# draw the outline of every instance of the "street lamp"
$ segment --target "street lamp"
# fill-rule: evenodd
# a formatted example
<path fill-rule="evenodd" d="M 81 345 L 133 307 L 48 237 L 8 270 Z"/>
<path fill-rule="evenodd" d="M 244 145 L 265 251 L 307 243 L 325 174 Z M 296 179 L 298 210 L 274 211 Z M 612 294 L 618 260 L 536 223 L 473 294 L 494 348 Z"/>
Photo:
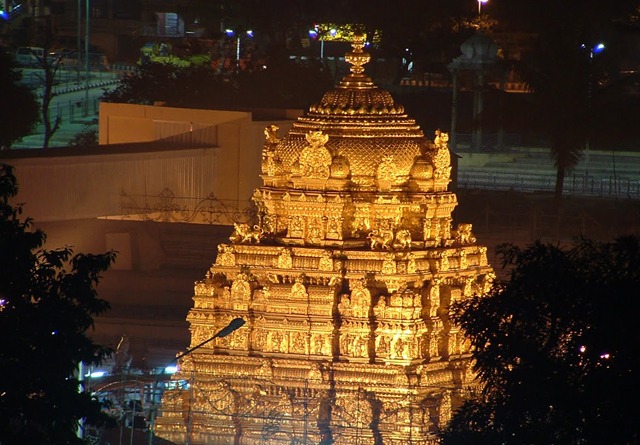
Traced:
<path fill-rule="evenodd" d="M 153 400 L 159 381 L 160 376 L 162 373 L 174 371 L 173 370 L 171 365 L 183 357 L 191 353 L 217 338 L 221 338 L 226 337 L 240 328 L 245 324 L 245 320 L 240 317 L 234 319 L 227 325 L 208 339 L 189 349 L 179 354 L 172 360 L 164 366 L 162 368 L 161 372 L 157 374 L 152 397 L 152 404 L 156 405 Z M 153 406 L 150 415 L 150 424 L 148 441 L 149 445 L 153 445 L 155 413 L 155 406 Z"/>
<path fill-rule="evenodd" d="M 309 30 L 309 35 L 312 39 L 319 38 L 320 40 L 320 59 L 324 61 L 324 51 L 325 35 L 328 34 L 332 37 L 335 37 L 337 34 L 337 29 L 332 28 L 328 30 L 320 31 L 318 26 L 315 26 L 314 29 Z"/>
<path fill-rule="evenodd" d="M 232 37 L 236 36 L 236 70 L 240 69 L 240 57 L 241 37 L 241 32 L 236 33 L 233 29 L 225 29 L 225 33 L 228 37 Z M 253 38 L 253 30 L 246 30 L 246 37 Z"/>
<path fill-rule="evenodd" d="M 478 2 L 478 15 L 481 15 L 482 9 L 482 4 L 486 3 L 489 1 L 487 0 L 477 0 Z"/>
<path fill-rule="evenodd" d="M 589 57 L 587 95 L 588 127 L 587 132 L 591 129 L 591 118 L 593 78 L 593 62 L 594 56 L 604 51 L 606 47 L 604 43 L 600 42 L 592 46 L 584 44 L 580 46 L 582 50 L 588 51 Z M 590 138 L 588 133 L 587 133 L 585 143 L 585 176 L 588 181 L 589 172 Z"/>

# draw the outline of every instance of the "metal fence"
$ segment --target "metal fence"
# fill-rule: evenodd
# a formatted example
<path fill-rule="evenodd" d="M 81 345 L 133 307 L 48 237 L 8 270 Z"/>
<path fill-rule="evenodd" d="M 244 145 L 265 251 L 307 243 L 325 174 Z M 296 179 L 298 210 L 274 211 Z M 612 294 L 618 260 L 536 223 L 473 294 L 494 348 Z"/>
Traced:
<path fill-rule="evenodd" d="M 506 133 L 506 132 L 501 135 L 498 133 L 482 133 L 482 146 L 479 152 L 497 152 L 507 150 L 513 147 L 522 146 L 522 135 L 515 133 Z M 469 133 L 455 133 L 455 141 L 456 147 L 451 149 L 457 149 L 466 148 L 474 146 L 473 134 Z"/>
<path fill-rule="evenodd" d="M 51 104 L 50 111 L 51 115 L 61 118 L 63 122 L 70 122 L 77 119 L 89 116 L 97 116 L 99 108 L 99 103 L 100 101 L 98 97 L 89 98 L 87 103 L 84 99 L 78 100 L 71 100 L 65 101 L 59 100 L 52 105 Z"/>
<path fill-rule="evenodd" d="M 460 170 L 458 174 L 458 187 L 466 189 L 495 190 L 510 190 L 520 192 L 554 192 L 556 179 L 554 175 L 489 171 L 468 171 Z M 570 175 L 565 178 L 563 190 L 563 194 L 567 195 L 640 199 L 640 180 L 625 178 L 588 176 L 582 175 Z"/>

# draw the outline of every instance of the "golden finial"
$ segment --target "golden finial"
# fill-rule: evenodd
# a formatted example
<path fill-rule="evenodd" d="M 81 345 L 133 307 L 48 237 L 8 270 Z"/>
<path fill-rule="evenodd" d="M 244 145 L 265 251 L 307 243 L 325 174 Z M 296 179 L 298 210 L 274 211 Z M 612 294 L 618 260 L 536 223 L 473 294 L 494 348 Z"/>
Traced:
<path fill-rule="evenodd" d="M 353 50 L 349 52 L 345 55 L 345 60 L 352 65 L 350 69 L 352 74 L 362 74 L 364 71 L 363 65 L 364 65 L 370 61 L 370 54 L 363 51 L 365 44 L 365 36 L 362 34 L 358 34 L 354 36 L 354 41 L 352 42 L 352 46 Z"/>

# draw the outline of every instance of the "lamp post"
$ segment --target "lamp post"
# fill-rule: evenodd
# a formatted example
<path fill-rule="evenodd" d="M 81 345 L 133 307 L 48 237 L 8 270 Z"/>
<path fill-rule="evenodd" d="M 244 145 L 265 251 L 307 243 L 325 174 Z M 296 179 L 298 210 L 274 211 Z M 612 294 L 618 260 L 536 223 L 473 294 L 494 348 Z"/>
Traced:
<path fill-rule="evenodd" d="M 482 4 L 486 3 L 489 1 L 487 0 L 477 0 L 478 4 L 478 15 L 481 15 L 482 11 Z"/>
<path fill-rule="evenodd" d="M 590 141 L 589 132 L 591 128 L 592 99 L 593 77 L 593 64 L 594 56 L 604 51 L 606 47 L 604 43 L 600 42 L 590 47 L 585 44 L 580 45 L 582 49 L 588 51 L 589 61 L 588 71 L 587 98 L 587 121 L 588 119 L 587 132 L 585 142 L 585 177 L 588 182 L 590 155 Z"/>
<path fill-rule="evenodd" d="M 324 49 L 325 37 L 328 33 L 331 37 L 335 37 L 337 34 L 337 29 L 332 28 L 332 29 L 321 31 L 320 32 L 318 26 L 315 26 L 314 29 L 309 30 L 309 36 L 312 38 L 319 38 L 320 42 L 320 58 L 322 62 L 324 59 Z"/>
<path fill-rule="evenodd" d="M 153 399 L 158 385 L 161 373 L 165 371 L 165 369 L 175 362 L 198 349 L 217 338 L 221 338 L 226 337 L 237 330 L 245 324 L 245 320 L 239 317 L 232 320 L 230 323 L 208 339 L 189 349 L 179 354 L 172 360 L 162 367 L 161 372 L 156 375 L 156 379 L 152 396 L 152 404 L 153 404 L 150 415 L 150 422 L 148 442 L 149 445 L 153 445 L 155 413 L 155 403 Z"/>
<path fill-rule="evenodd" d="M 228 37 L 236 37 L 236 71 L 240 70 L 240 63 L 241 33 L 239 32 L 236 33 L 233 29 L 226 29 L 225 32 Z M 253 35 L 253 30 L 246 30 L 246 36 L 252 39 Z"/>
<path fill-rule="evenodd" d="M 88 110 L 89 106 L 88 102 L 89 88 L 89 41 L 90 37 L 89 33 L 90 27 L 90 0 L 86 0 L 85 5 L 86 14 L 85 19 L 85 84 L 85 90 L 84 113 L 85 118 L 88 114 Z"/>

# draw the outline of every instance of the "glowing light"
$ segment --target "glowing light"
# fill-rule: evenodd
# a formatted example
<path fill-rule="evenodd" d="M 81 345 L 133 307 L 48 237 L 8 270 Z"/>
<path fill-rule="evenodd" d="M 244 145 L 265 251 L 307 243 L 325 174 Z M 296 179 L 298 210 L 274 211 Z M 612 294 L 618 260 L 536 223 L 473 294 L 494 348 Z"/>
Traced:
<path fill-rule="evenodd" d="M 234 35 L 234 31 L 231 29 L 226 29 L 225 32 L 227 36 L 232 36 Z"/>
<path fill-rule="evenodd" d="M 482 5 L 488 2 L 488 0 L 478 0 L 478 14 L 480 15 L 482 12 Z"/>
<path fill-rule="evenodd" d="M 85 374 L 85 377 L 95 378 L 99 378 L 103 377 L 108 374 L 104 371 L 92 371 L 92 372 Z"/>
<path fill-rule="evenodd" d="M 581 353 L 584 353 L 586 350 L 586 346 L 583 345 L 582 347 L 581 345 L 579 349 Z"/>
<path fill-rule="evenodd" d="M 169 374 L 174 374 L 178 371 L 178 367 L 176 366 L 168 366 L 164 368 L 164 373 Z"/>

